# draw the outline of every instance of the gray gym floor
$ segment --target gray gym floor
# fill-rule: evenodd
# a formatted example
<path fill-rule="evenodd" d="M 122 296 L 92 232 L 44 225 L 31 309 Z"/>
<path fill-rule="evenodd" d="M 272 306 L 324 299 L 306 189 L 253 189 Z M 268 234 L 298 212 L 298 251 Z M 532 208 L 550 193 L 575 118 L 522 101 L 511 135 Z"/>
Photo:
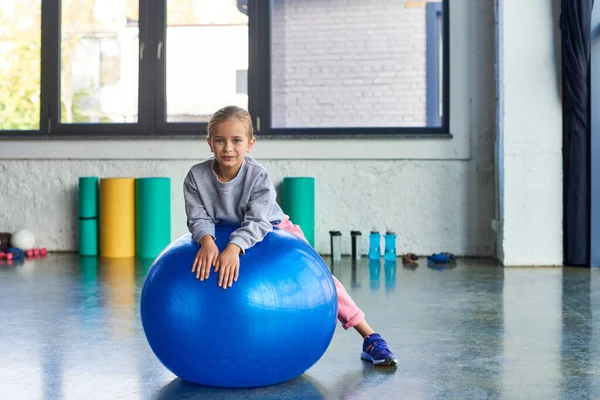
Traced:
<path fill-rule="evenodd" d="M 101 260 L 69 254 L 59 254 L 21 264 L 0 264 L 0 399 L 297 399 L 573 399 L 600 398 L 600 344 L 598 312 L 600 306 L 600 272 L 574 268 L 503 268 L 487 260 L 459 260 L 455 266 L 433 268 L 422 258 L 415 269 L 401 263 L 371 266 L 367 260 L 353 264 L 349 259 L 333 264 L 332 269 L 367 316 L 368 322 L 385 337 L 399 359 L 397 368 L 376 368 L 359 358 L 362 341 L 356 332 L 339 327 L 328 350 L 318 363 L 297 379 L 280 385 L 250 390 L 232 390 L 201 387 L 182 382 L 166 370 L 155 357 L 148 346 L 141 327 L 137 305 L 142 284 L 150 262 L 138 260 Z"/>

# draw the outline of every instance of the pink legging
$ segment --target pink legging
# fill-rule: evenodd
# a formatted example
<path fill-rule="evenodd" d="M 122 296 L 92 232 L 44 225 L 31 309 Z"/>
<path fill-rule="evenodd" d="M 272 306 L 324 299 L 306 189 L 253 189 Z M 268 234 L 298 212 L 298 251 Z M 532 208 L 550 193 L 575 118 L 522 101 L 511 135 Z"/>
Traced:
<path fill-rule="evenodd" d="M 365 319 L 365 315 L 361 309 L 356 305 L 343 286 L 336 277 L 332 275 L 336 288 L 338 300 L 338 319 L 341 323 L 343 328 L 347 330 L 357 325 Z M 298 225 L 295 225 L 290 221 L 287 215 L 280 224 L 275 226 L 275 227 L 292 233 L 307 241 L 301 229 Z"/>

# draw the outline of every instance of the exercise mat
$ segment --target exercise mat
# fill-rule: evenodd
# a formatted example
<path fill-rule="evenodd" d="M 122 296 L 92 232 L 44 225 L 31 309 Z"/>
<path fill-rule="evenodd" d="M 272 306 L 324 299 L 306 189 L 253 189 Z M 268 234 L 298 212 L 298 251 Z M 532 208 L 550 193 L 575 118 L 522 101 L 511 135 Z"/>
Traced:
<path fill-rule="evenodd" d="M 94 218 L 84 219 L 80 217 L 78 226 L 79 248 L 79 254 L 83 256 L 98 256 L 98 219 Z"/>
<path fill-rule="evenodd" d="M 311 177 L 285 177 L 283 181 L 282 192 L 282 209 L 290 218 L 293 224 L 299 225 L 309 243 L 314 247 L 315 213 L 315 179 Z"/>
<path fill-rule="evenodd" d="M 78 214 L 79 218 L 78 227 L 78 232 L 79 254 L 83 256 L 98 256 L 98 200 L 99 190 L 98 186 L 99 178 L 94 176 L 86 176 L 84 177 L 79 177 L 78 186 Z"/>
<path fill-rule="evenodd" d="M 151 177 L 149 178 L 140 178 L 136 179 L 135 187 L 136 217 L 136 256 L 143 258 L 154 258 L 171 242 L 171 215 L 170 192 L 170 179 L 162 177 Z"/>
<path fill-rule="evenodd" d="M 78 194 L 78 214 L 79 218 L 98 218 L 98 177 L 79 177 Z"/>
<path fill-rule="evenodd" d="M 100 244 L 100 256 L 116 258 L 135 257 L 135 178 L 104 178 L 100 180 L 100 205 L 99 222 Z"/>

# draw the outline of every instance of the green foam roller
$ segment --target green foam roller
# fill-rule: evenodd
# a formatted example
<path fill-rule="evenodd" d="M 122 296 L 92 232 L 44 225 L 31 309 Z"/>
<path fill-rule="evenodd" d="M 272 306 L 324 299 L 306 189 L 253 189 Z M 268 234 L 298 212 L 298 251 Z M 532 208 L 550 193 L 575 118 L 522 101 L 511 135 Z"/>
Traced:
<path fill-rule="evenodd" d="M 136 256 L 143 258 L 154 258 L 171 242 L 171 212 L 170 189 L 170 178 L 158 177 L 151 177 L 147 178 L 137 178 L 135 182 L 135 208 Z"/>
<path fill-rule="evenodd" d="M 90 218 L 88 219 L 79 219 L 79 254 L 83 256 L 98 256 L 98 219 L 94 218 Z"/>
<path fill-rule="evenodd" d="M 98 187 L 99 177 L 79 177 L 78 196 L 79 218 L 94 218 L 98 217 L 98 195 L 99 191 Z"/>
<path fill-rule="evenodd" d="M 309 243 L 314 247 L 315 215 L 315 179 L 311 177 L 285 177 L 283 181 L 282 192 L 282 209 L 290 218 L 294 224 L 299 225 Z"/>

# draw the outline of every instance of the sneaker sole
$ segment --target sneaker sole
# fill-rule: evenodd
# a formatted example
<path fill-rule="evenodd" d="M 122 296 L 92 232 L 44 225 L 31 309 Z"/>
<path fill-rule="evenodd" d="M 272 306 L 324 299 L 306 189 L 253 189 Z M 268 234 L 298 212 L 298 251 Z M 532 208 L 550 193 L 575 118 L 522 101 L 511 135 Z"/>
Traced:
<path fill-rule="evenodd" d="M 370 361 L 376 366 L 385 366 L 396 365 L 398 360 L 390 357 L 382 360 L 376 360 L 369 354 L 363 351 L 362 353 L 361 351 L 361 358 L 365 360 Z"/>

